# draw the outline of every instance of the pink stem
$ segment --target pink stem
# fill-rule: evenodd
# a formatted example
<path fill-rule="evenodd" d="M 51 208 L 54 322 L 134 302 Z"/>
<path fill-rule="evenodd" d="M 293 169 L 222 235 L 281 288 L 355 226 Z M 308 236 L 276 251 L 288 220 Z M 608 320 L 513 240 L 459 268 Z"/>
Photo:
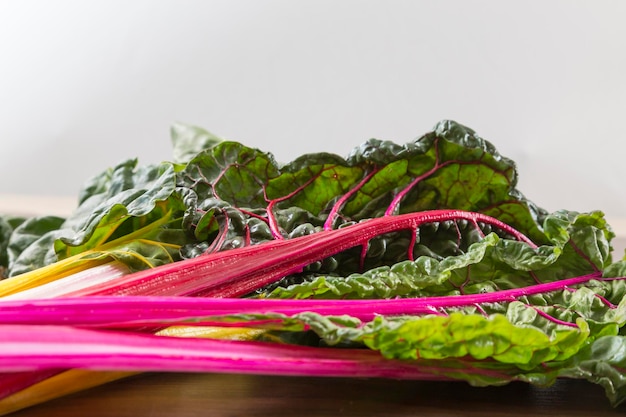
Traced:
<path fill-rule="evenodd" d="M 94 370 L 103 370 L 186 372 L 231 372 L 257 374 L 339 377 L 378 377 L 402 379 L 412 379 L 445 380 L 446 367 L 415 362 L 385 359 L 378 352 L 365 349 L 347 349 L 319 348 L 269 343 L 180 338 L 138 334 L 80 329 L 61 326 L 20 326 L 2 325 L 0 329 L 3 339 L 2 354 L 0 358 L 0 371 L 9 372 L 63 368 L 78 368 Z M 476 369 L 469 366 L 468 372 L 477 372 L 508 379 L 506 374 L 486 369 Z M 452 374 L 459 368 L 450 368 Z M 38 343 L 33 343 L 34 336 Z"/>
<path fill-rule="evenodd" d="M 465 220 L 490 224 L 526 243 L 531 247 L 537 248 L 527 237 L 510 226 L 496 219 L 483 214 L 456 210 L 435 210 L 371 219 L 351 226 L 334 230 L 321 231 L 313 234 L 291 239 L 274 240 L 258 245 L 249 246 L 205 255 L 130 274 L 90 288 L 67 294 L 67 296 L 102 295 L 187 295 L 225 297 L 235 297 L 244 295 L 293 273 L 302 271 L 305 266 L 356 246 L 365 244 L 374 237 L 384 234 L 407 229 L 414 230 L 422 224 L 451 220 Z"/>
<path fill-rule="evenodd" d="M 184 322 L 191 325 L 225 325 L 218 317 L 239 314 L 263 314 L 276 313 L 293 316 L 306 311 L 329 316 L 349 315 L 363 321 L 369 321 L 378 316 L 413 315 L 431 314 L 441 309 L 514 301 L 520 297 L 561 290 L 593 280 L 610 280 L 601 277 L 598 272 L 587 275 L 519 288 L 486 293 L 451 296 L 362 300 L 313 300 L 213 298 L 136 296 L 118 297 L 88 297 L 0 301 L 0 323 L 29 325 L 42 324 L 52 325 L 61 323 L 69 325 L 90 326 L 109 326 L 120 325 L 137 326 Z M 240 325 L 246 321 L 235 322 L 229 319 L 228 324 Z"/>

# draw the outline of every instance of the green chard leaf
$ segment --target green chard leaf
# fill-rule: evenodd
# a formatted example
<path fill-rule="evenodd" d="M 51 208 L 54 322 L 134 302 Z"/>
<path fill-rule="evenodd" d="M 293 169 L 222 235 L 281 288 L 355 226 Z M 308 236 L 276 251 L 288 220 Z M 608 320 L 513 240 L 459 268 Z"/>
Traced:
<path fill-rule="evenodd" d="M 179 248 L 189 241 L 179 222 L 185 209 L 176 186 L 176 172 L 172 164 L 166 163 L 137 167 L 137 160 L 128 160 L 89 180 L 80 194 L 79 205 L 71 215 L 64 219 L 51 217 L 29 219 L 16 228 L 8 244 L 9 260 L 8 276 L 15 276 L 81 253 L 93 259 L 109 257 L 123 261 L 133 269 L 142 269 L 180 259 Z M 167 237 L 168 241 L 160 242 L 160 237 Z"/>
<path fill-rule="evenodd" d="M 8 241 L 7 248 L 8 261 L 7 270 L 7 276 L 12 276 L 35 269 L 41 266 L 54 261 L 54 255 L 51 249 L 54 242 L 62 233 L 60 230 L 65 220 L 63 218 L 55 216 L 42 216 L 26 219 L 13 230 Z"/>
<path fill-rule="evenodd" d="M 9 246 L 10 240 L 15 229 L 27 219 L 17 216 L 0 216 L 0 279 L 6 276 L 6 271 L 9 266 L 11 254 L 9 252 Z"/>
<path fill-rule="evenodd" d="M 451 208 L 489 214 L 506 222 L 540 244 L 548 242 L 540 224 L 547 213 L 529 201 L 516 189 L 517 173 L 514 163 L 497 152 L 492 144 L 479 137 L 470 129 L 451 121 L 443 121 L 433 131 L 405 145 L 372 139 L 357 147 L 345 158 L 327 153 L 304 155 L 285 165 L 278 165 L 272 155 L 234 142 L 220 142 L 192 158 L 179 175 L 179 186 L 197 194 L 193 199 L 195 206 L 188 211 L 185 223 L 195 235 L 215 239 L 220 236 L 222 244 L 212 249 L 233 247 L 231 242 L 246 235 L 250 245 L 276 238 L 289 238 L 329 228 L 336 228 L 366 219 L 391 214 Z M 214 232 L 217 223 L 222 234 L 195 232 L 195 227 L 209 225 Z"/>
<path fill-rule="evenodd" d="M 608 399 L 613 406 L 621 405 L 626 399 L 626 359 L 626 337 L 619 335 L 608 335 L 597 339 L 592 343 L 587 345 L 575 355 L 565 361 L 558 361 L 545 364 L 542 370 L 528 376 L 530 383 L 535 378 L 564 378 L 583 379 L 602 386 Z"/>

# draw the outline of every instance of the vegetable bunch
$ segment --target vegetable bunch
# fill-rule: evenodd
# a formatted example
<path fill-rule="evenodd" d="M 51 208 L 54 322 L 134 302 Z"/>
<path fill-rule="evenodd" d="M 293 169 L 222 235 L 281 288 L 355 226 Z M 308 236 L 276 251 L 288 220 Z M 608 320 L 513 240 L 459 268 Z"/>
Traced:
<path fill-rule="evenodd" d="M 626 263 L 611 259 L 613 232 L 600 211 L 585 213 L 565 210 L 549 213 L 532 203 L 517 188 L 516 165 L 470 129 L 452 121 L 442 121 L 430 132 L 405 145 L 372 139 L 355 148 L 346 158 L 327 153 L 305 155 L 287 164 L 278 164 L 271 154 L 217 137 L 200 128 L 177 124 L 172 129 L 174 161 L 144 167 L 130 159 L 88 181 L 80 193 L 76 210 L 69 217 L 0 218 L 0 263 L 5 278 L 0 283 L 0 414 L 140 371 L 240 372 L 292 375 L 360 376 L 462 381 L 481 386 L 523 381 L 547 387 L 558 378 L 582 378 L 603 386 L 612 405 L 626 400 L 626 338 L 621 334 L 626 320 Z"/>

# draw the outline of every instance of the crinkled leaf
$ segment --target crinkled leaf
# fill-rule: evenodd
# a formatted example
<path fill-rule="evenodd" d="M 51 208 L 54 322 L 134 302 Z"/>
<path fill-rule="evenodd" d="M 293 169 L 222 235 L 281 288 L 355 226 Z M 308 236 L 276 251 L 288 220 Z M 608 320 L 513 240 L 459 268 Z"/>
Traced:
<path fill-rule="evenodd" d="M 0 216 L 0 278 L 4 277 L 9 264 L 9 257 L 7 249 L 9 244 L 9 240 L 13 231 L 14 227 L 10 222 L 11 221 L 4 216 Z"/>
<path fill-rule="evenodd" d="M 49 263 L 54 256 L 52 249 L 53 242 L 61 235 L 60 229 L 65 220 L 63 218 L 55 216 L 44 216 L 30 218 L 24 221 L 14 229 L 9 239 L 7 247 L 8 263 L 8 271 L 7 276 L 13 276 L 31 270 L 38 268 Z"/>
<path fill-rule="evenodd" d="M 170 199 L 176 189 L 176 174 L 172 165 L 168 163 L 137 167 L 136 161 L 128 161 L 119 165 L 113 169 L 106 187 L 101 187 L 98 194 L 93 194 L 82 203 L 73 214 L 69 216 L 62 227 L 71 229 L 75 231 L 72 235 L 64 238 L 57 244 L 56 251 L 60 254 L 72 247 L 84 246 L 85 250 L 103 243 L 116 229 L 123 221 L 130 217 L 139 217 L 147 215 L 154 209 L 157 203 Z M 102 228 L 108 228 L 110 232 L 103 232 Z"/>
<path fill-rule="evenodd" d="M 171 243 L 179 247 L 189 241 L 180 225 L 180 218 L 185 208 L 177 192 L 176 181 L 176 171 L 171 163 L 137 167 L 137 160 L 128 160 L 107 171 L 87 182 L 81 194 L 80 203 L 74 212 L 65 219 L 55 218 L 29 219 L 14 230 L 9 245 L 10 276 L 18 275 L 34 270 L 48 264 L 96 249 L 105 252 L 101 247 L 107 243 L 122 237 L 129 239 L 150 239 L 157 232 L 146 226 L 155 223 L 166 229 L 177 230 L 177 237 Z M 178 259 L 173 250 L 155 252 L 151 245 L 138 243 L 134 244 L 136 253 L 134 257 L 115 256 L 121 259 L 135 259 L 138 255 L 152 260 L 151 266 Z M 134 232 L 144 229 L 153 234 L 139 237 Z M 129 266 L 133 269 L 142 263 L 134 262 Z M 162 222 L 166 218 L 175 223 Z M 141 254 L 140 248 L 147 252 Z M 154 253 L 161 253 L 156 258 Z M 164 244 L 156 242 L 158 246 Z"/>
<path fill-rule="evenodd" d="M 545 370 L 547 374 L 549 370 L 561 377 L 583 379 L 598 384 L 604 388 L 607 397 L 614 407 L 626 401 L 626 371 L 626 336 L 611 335 L 600 338 L 584 348 L 576 355 L 563 363 L 552 364 Z"/>
<path fill-rule="evenodd" d="M 272 155 L 243 145 L 236 142 L 225 141 L 199 154 L 191 160 L 184 171 L 180 175 L 181 185 L 191 188 L 203 199 L 212 198 L 224 201 L 230 205 L 245 208 L 252 208 L 265 207 L 264 186 L 270 178 L 277 175 L 278 167 Z"/>
<path fill-rule="evenodd" d="M 222 142 L 201 153 L 190 161 L 180 175 L 179 185 L 196 193 L 196 210 L 190 210 L 186 222 L 192 229 L 202 222 L 202 215 L 220 218 L 227 216 L 219 211 L 227 206 L 243 214 L 221 222 L 228 228 L 233 222 L 239 222 L 238 228 L 249 235 L 250 243 L 260 243 L 278 234 L 291 238 L 296 228 L 340 227 L 344 224 L 386 214 L 446 208 L 483 212 L 504 220 L 539 243 L 547 243 L 540 225 L 545 213 L 530 202 L 516 189 L 517 175 L 514 163 L 499 154 L 493 146 L 470 129 L 451 121 L 443 121 L 433 131 L 405 145 L 372 139 L 357 147 L 345 158 L 327 153 L 304 155 L 282 166 L 276 163 L 272 155 L 234 142 Z M 251 218 L 265 218 L 265 224 L 258 224 L 253 234 L 246 223 Z M 294 222 L 294 212 L 300 220 Z M 236 237 L 230 232 L 228 239 Z"/>
<path fill-rule="evenodd" d="M 603 277 L 622 277 L 626 276 L 626 260 L 620 260 L 609 265 L 603 269 Z"/>
<path fill-rule="evenodd" d="M 468 356 L 478 359 L 492 358 L 498 361 L 516 365 L 522 368 L 531 368 L 545 361 L 565 359 L 576 353 L 587 339 L 588 331 L 583 320 L 578 320 L 579 328 L 554 325 L 544 329 L 528 325 L 532 322 L 527 318 L 519 324 L 510 321 L 517 316 L 506 316 L 497 314 L 487 317 L 477 314 L 453 313 L 447 316 L 430 316 L 417 319 L 405 318 L 395 319 L 376 319 L 364 332 L 363 340 L 371 349 L 380 350 L 384 356 L 390 358 L 415 359 L 419 357 L 429 359 L 458 358 Z"/>

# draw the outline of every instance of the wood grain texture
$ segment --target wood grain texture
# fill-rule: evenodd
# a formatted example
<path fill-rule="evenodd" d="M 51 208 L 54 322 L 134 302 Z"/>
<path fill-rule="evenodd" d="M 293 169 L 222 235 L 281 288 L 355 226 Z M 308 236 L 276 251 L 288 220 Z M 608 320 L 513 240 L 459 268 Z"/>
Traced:
<path fill-rule="evenodd" d="M 549 388 L 538 388 L 520 382 L 501 387 L 476 388 L 461 382 L 425 382 L 372 379 L 285 377 L 216 374 L 175 374 L 144 374 L 131 377 L 14 413 L 15 417 L 85 416 L 94 417 L 159 417 L 230 416 L 267 417 L 295 416 L 302 417 L 325 416 L 470 416 L 483 417 L 506 416 L 599 417 L 624 416 L 625 407 L 612 408 L 606 399 L 602 388 L 584 381 L 562 380 Z"/>

